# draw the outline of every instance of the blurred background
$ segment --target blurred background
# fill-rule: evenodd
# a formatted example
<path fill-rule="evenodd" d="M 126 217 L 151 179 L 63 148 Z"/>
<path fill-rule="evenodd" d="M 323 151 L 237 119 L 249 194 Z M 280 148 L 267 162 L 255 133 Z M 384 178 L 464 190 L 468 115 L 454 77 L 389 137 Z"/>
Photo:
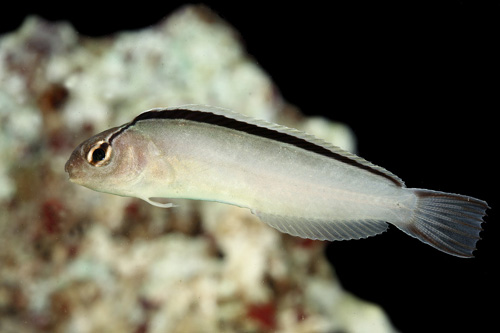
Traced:
<path fill-rule="evenodd" d="M 383 235 L 359 241 L 330 243 L 326 248 L 327 254 L 344 288 L 362 298 L 381 305 L 400 332 L 480 331 L 491 326 L 498 292 L 498 168 L 495 161 L 498 102 L 498 51 L 500 6 L 497 1 L 486 5 L 470 1 L 425 2 L 361 2 L 321 5 L 288 2 L 283 6 L 269 4 L 204 2 L 237 30 L 249 53 L 271 77 L 285 99 L 307 115 L 321 115 L 346 124 L 356 133 L 358 155 L 401 176 L 408 186 L 463 194 L 486 200 L 490 207 L 475 259 L 467 260 L 447 256 L 419 243 L 393 228 Z M 106 36 L 120 31 L 144 28 L 155 24 L 180 6 L 182 1 L 160 5 L 151 3 L 87 7 L 82 4 L 69 3 L 65 5 L 16 8 L 4 14 L 0 23 L 0 34 L 16 30 L 28 14 L 36 14 L 50 21 L 69 21 L 81 35 Z"/>

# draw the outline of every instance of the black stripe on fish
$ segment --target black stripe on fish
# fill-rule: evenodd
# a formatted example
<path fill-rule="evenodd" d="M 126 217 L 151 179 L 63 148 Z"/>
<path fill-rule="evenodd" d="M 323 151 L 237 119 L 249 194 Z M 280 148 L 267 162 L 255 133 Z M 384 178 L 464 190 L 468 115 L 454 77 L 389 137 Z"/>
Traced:
<path fill-rule="evenodd" d="M 131 122 L 123 126 L 108 138 L 110 145 L 113 140 L 130 127 L 135 125 L 137 122 L 145 120 L 160 119 L 185 120 L 219 126 L 253 135 L 287 144 L 312 152 L 322 155 L 367 171 L 387 179 L 394 183 L 398 188 L 402 186 L 401 182 L 382 171 L 344 155 L 340 154 L 320 145 L 296 136 L 269 128 L 260 126 L 235 119 L 228 116 L 213 113 L 206 111 L 200 111 L 185 109 L 170 109 L 166 110 L 153 110 L 145 112 L 139 115 Z"/>

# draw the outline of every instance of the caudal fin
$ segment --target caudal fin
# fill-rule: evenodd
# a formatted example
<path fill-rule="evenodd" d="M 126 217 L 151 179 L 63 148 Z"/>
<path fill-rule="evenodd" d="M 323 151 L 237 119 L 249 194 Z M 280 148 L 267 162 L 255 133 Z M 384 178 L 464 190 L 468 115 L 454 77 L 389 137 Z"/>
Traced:
<path fill-rule="evenodd" d="M 482 230 L 481 226 L 486 210 L 489 208 L 486 202 L 475 198 L 455 194 L 419 189 L 410 189 L 417 195 L 418 199 L 417 207 L 410 221 L 402 226 L 398 225 L 400 229 L 439 250 L 458 257 L 469 258 L 473 257 L 473 252 L 476 248 L 476 242 L 480 239 L 479 235 Z"/>

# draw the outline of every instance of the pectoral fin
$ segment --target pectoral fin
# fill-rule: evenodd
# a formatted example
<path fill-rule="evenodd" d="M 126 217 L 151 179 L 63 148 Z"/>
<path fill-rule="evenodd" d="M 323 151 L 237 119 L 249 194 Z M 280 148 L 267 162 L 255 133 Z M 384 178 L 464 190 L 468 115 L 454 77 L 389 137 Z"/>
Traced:
<path fill-rule="evenodd" d="M 161 198 L 151 197 L 149 198 L 141 198 L 145 201 L 154 206 L 162 208 L 167 208 L 176 207 L 179 206 L 172 203 L 167 203 L 163 201 L 168 200 L 165 198 Z"/>

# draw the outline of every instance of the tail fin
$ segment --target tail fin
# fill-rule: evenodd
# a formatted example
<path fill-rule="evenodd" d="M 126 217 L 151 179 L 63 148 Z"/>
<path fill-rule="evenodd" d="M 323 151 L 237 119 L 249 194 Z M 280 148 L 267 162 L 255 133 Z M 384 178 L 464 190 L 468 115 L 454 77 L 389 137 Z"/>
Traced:
<path fill-rule="evenodd" d="M 481 226 L 486 210 L 489 209 L 487 203 L 478 199 L 461 195 L 420 189 L 408 189 L 413 191 L 417 195 L 418 201 L 416 210 L 412 217 L 412 219 L 403 225 L 397 225 L 400 229 L 423 242 L 430 245 L 439 250 L 454 256 L 466 258 L 474 257 L 473 252 L 476 248 L 476 242 L 480 239 L 479 235 L 482 230 Z"/>

